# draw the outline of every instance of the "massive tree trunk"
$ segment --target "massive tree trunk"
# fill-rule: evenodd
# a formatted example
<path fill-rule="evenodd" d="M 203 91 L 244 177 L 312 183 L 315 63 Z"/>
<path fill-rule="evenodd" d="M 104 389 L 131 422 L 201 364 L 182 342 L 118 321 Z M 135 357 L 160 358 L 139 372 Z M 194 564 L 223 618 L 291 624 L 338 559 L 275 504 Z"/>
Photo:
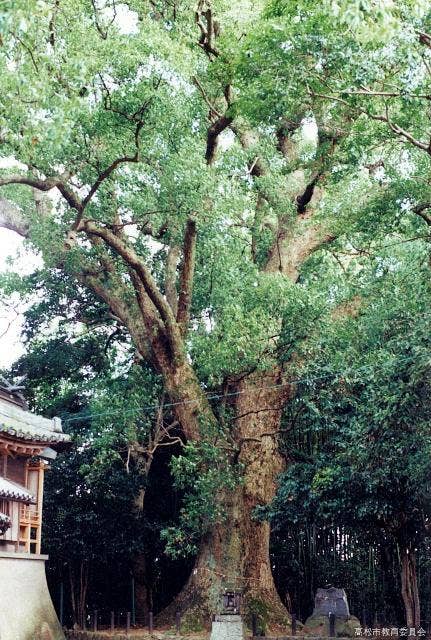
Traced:
<path fill-rule="evenodd" d="M 416 552 L 410 547 L 401 546 L 400 550 L 401 562 L 401 580 L 402 596 L 404 604 L 406 616 L 406 625 L 410 628 L 414 627 L 419 628 L 421 623 L 420 618 L 420 606 L 418 586 L 416 570 Z"/>
<path fill-rule="evenodd" d="M 213 614 L 220 610 L 220 594 L 226 587 L 244 590 L 243 609 L 249 621 L 252 613 L 257 613 L 262 627 L 267 623 L 286 623 L 288 616 L 274 585 L 269 556 L 270 528 L 268 522 L 259 522 L 255 517 L 256 507 L 269 504 L 275 495 L 277 476 L 283 468 L 283 461 L 278 449 L 278 438 L 282 409 L 289 396 L 290 386 L 283 384 L 281 367 L 274 365 L 273 369 L 242 376 L 230 391 L 238 391 L 233 403 L 234 417 L 230 435 L 236 446 L 236 455 L 233 462 L 238 464 L 243 474 L 243 483 L 233 494 L 222 496 L 225 515 L 224 521 L 218 523 L 204 536 L 194 570 L 184 589 L 164 614 L 171 618 L 177 609 L 185 614 L 186 626 L 192 627 L 207 626 Z M 300 170 L 288 195 L 289 199 L 298 206 L 298 216 L 294 224 L 286 218 L 281 217 L 264 269 L 266 274 L 282 274 L 293 283 L 297 281 L 301 265 L 312 252 L 334 239 L 324 226 L 313 224 L 313 215 L 321 194 L 314 178 L 308 185 L 304 173 Z M 177 416 L 185 431 L 194 432 L 186 426 L 195 419 L 189 415 L 190 405 L 181 406 L 182 415 Z M 171 396 L 178 392 L 178 377 L 172 385 L 167 379 L 166 387 Z M 255 163 L 253 175 L 258 176 L 265 172 L 259 161 L 259 169 Z M 199 395 L 190 375 L 188 390 Z M 196 408 L 197 412 L 206 406 L 200 401 Z M 248 140 L 242 139 L 242 145 L 247 148 Z"/>
<path fill-rule="evenodd" d="M 231 464 L 237 464 L 243 480 L 236 490 L 220 497 L 223 502 L 225 516 L 223 521 L 218 522 L 204 535 L 194 569 L 184 589 L 162 616 L 170 619 L 178 609 L 182 614 L 185 627 L 198 628 L 209 625 L 212 614 L 220 612 L 221 594 L 225 589 L 237 589 L 243 592 L 242 610 L 250 624 L 251 613 L 256 613 L 262 627 L 267 623 L 287 623 L 288 616 L 274 585 L 269 556 L 270 527 L 268 522 L 258 521 L 255 516 L 256 507 L 268 504 L 275 495 L 277 476 L 283 466 L 277 443 L 282 407 L 288 393 L 288 387 L 281 384 L 280 371 L 275 371 L 245 377 L 234 386 L 239 395 L 234 396 L 234 416 L 231 434 L 235 443 L 235 452 Z"/>

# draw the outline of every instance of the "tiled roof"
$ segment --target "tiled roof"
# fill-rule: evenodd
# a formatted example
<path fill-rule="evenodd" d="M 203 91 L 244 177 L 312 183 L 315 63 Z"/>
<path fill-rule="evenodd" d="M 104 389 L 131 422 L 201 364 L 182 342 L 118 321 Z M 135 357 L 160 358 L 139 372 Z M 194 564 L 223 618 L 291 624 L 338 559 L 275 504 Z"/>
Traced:
<path fill-rule="evenodd" d="M 34 428 L 30 425 L 26 425 L 24 429 L 15 428 L 3 423 L 0 423 L 0 433 L 10 436 L 17 439 L 36 442 L 49 443 L 55 443 L 70 442 L 70 436 L 64 433 L 45 430 L 38 428 Z"/>
<path fill-rule="evenodd" d="M 0 477 L 0 497 L 3 498 L 16 501 L 20 501 L 28 504 L 31 503 L 35 503 L 35 497 L 29 493 L 26 488 L 3 477 Z"/>
<path fill-rule="evenodd" d="M 11 525 L 11 521 L 9 517 L 5 514 L 1 512 L 0 513 L 0 534 L 3 534 Z"/>
<path fill-rule="evenodd" d="M 61 421 L 58 417 L 50 419 L 33 413 L 16 404 L 7 401 L 0 392 L 0 436 L 31 443 L 38 443 L 56 448 L 70 441 L 70 437 L 62 432 Z"/>

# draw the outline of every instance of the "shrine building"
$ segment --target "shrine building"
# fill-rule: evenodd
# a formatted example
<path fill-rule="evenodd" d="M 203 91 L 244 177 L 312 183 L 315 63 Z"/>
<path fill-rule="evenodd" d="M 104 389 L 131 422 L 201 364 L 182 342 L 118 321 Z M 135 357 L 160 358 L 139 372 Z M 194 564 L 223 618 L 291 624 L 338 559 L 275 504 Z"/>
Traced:
<path fill-rule="evenodd" d="M 47 587 L 45 573 L 45 563 L 47 556 L 41 554 L 44 476 L 49 467 L 49 461 L 55 459 L 57 452 L 65 448 L 70 440 L 69 436 L 62 432 L 61 420 L 57 418 L 48 419 L 29 412 L 27 404 L 19 388 L 0 378 L 0 601 L 0 639 L 5 640 L 62 640 L 64 636 L 56 616 Z"/>

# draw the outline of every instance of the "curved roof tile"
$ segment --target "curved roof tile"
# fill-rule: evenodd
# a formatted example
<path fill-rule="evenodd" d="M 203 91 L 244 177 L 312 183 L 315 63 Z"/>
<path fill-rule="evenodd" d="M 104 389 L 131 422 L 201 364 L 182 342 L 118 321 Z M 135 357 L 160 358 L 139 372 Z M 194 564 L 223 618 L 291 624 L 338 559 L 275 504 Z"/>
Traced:
<path fill-rule="evenodd" d="M 70 436 L 60 432 L 51 432 L 33 429 L 26 430 L 26 431 L 14 428 L 0 422 L 0 432 L 17 439 L 35 442 L 50 443 L 70 442 Z"/>
<path fill-rule="evenodd" d="M 26 488 L 3 477 L 0 477 L 0 497 L 14 501 L 18 501 L 26 503 L 26 504 L 35 503 L 36 501 L 33 495 L 29 493 Z"/>

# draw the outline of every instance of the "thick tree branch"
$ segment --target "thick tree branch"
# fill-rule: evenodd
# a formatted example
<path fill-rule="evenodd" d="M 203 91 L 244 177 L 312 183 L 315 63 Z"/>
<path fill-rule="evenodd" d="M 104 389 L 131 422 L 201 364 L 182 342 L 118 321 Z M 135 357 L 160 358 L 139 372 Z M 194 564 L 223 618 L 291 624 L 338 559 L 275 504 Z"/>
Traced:
<path fill-rule="evenodd" d="M 15 232 L 23 237 L 27 237 L 29 229 L 28 223 L 25 219 L 20 210 L 14 205 L 0 196 L 0 227 L 8 229 Z"/>
<path fill-rule="evenodd" d="M 164 327 L 157 313 L 157 311 L 146 292 L 144 287 L 138 275 L 133 269 L 129 269 L 130 276 L 135 290 L 137 300 L 144 323 L 146 326 L 149 336 L 151 336 L 151 341 L 159 335 L 163 334 L 165 338 L 165 334 Z"/>
<path fill-rule="evenodd" d="M 419 42 L 429 48 L 431 48 L 431 35 L 425 32 L 419 31 L 415 32 L 419 35 Z"/>
<path fill-rule="evenodd" d="M 332 242 L 336 239 L 335 235 L 322 229 L 320 225 L 311 223 L 311 216 L 308 214 L 302 218 L 292 230 L 283 229 L 279 232 L 276 243 L 271 249 L 265 269 L 266 272 L 272 272 L 279 271 L 285 275 L 295 283 L 298 279 L 301 266 L 316 251 L 322 247 Z"/>
<path fill-rule="evenodd" d="M 200 32 L 200 37 L 198 42 L 199 46 L 203 49 L 210 60 L 212 60 L 219 56 L 219 52 L 215 46 L 214 42 L 219 33 L 220 28 L 218 23 L 214 18 L 210 3 L 205 0 L 199 0 L 197 6 L 195 13 L 195 20 Z"/>
<path fill-rule="evenodd" d="M 161 335 L 164 342 L 166 337 L 164 328 L 156 309 L 147 294 L 140 278 L 136 271 L 131 265 L 126 263 L 135 294 L 137 304 L 142 318 L 138 319 L 138 315 L 133 319 L 137 326 L 142 322 L 145 328 L 147 339 L 147 343 L 153 347 Z M 97 247 L 98 257 L 105 273 L 113 285 L 116 292 L 119 291 L 121 300 L 126 300 L 130 298 L 130 292 L 119 274 L 110 254 L 107 250 L 107 245 L 106 240 L 95 234 L 88 234 L 89 240 L 94 247 Z M 115 216 L 115 224 L 109 228 L 110 233 L 117 238 L 126 248 L 128 245 L 128 241 L 116 211 Z M 69 235 L 76 237 L 76 232 L 73 227 Z M 156 367 L 159 365 L 153 360 L 151 360 Z M 150 361 L 148 357 L 145 358 Z"/>
<path fill-rule="evenodd" d="M 218 138 L 221 133 L 231 125 L 233 121 L 232 117 L 225 115 L 223 115 L 215 121 L 208 129 L 207 134 L 207 144 L 205 157 L 208 164 L 211 165 L 215 160 L 218 143 Z"/>
<path fill-rule="evenodd" d="M 22 175 L 13 175 L 0 178 L 0 186 L 8 185 L 13 184 L 21 184 L 33 187 L 41 191 L 48 191 L 58 186 L 60 178 L 56 177 L 44 179 L 38 179 L 33 177 Z"/>
<path fill-rule="evenodd" d="M 84 270 L 76 274 L 77 279 L 88 288 L 92 290 L 97 296 L 105 302 L 112 312 L 128 330 L 132 339 L 143 358 L 151 363 L 152 355 L 147 335 L 143 332 L 139 322 L 137 314 L 135 318 L 132 311 L 133 305 L 124 301 L 122 296 L 117 294 L 114 289 L 110 289 L 101 277 Z"/>
<path fill-rule="evenodd" d="M 82 202 L 64 181 L 64 177 L 60 176 L 56 176 L 43 179 L 39 179 L 34 177 L 22 175 L 14 175 L 0 178 L 0 186 L 15 184 L 20 184 L 29 186 L 40 191 L 45 192 L 52 190 L 53 188 L 57 188 L 66 200 L 70 207 L 80 212 L 82 211 Z"/>
<path fill-rule="evenodd" d="M 171 245 L 168 249 L 165 266 L 165 292 L 166 298 L 171 307 L 174 315 L 177 316 L 178 304 L 177 281 L 177 269 L 180 256 L 180 248 L 176 245 Z"/>
<path fill-rule="evenodd" d="M 190 318 L 190 309 L 192 298 L 193 282 L 194 278 L 195 260 L 197 235 L 196 222 L 190 218 L 187 223 L 184 239 L 183 252 L 183 260 L 180 281 L 180 289 L 178 305 L 177 321 L 180 326 L 182 336 L 186 335 Z"/>
<path fill-rule="evenodd" d="M 146 331 L 148 345 L 152 344 L 153 340 L 157 333 L 164 333 L 163 326 L 152 303 L 146 295 L 141 282 L 135 271 L 129 268 L 129 273 L 135 293 L 137 302 Z M 122 300 L 126 300 L 130 298 L 130 291 L 119 273 L 107 249 L 105 242 L 100 238 L 91 234 L 89 238 L 93 246 L 97 247 L 99 260 L 114 289 L 120 296 Z M 121 230 L 115 232 L 126 242 L 127 240 Z M 139 323 L 137 311 L 134 314 L 133 321 Z M 148 347 L 148 354 L 150 352 Z M 148 357 L 145 358 L 150 361 Z"/>
<path fill-rule="evenodd" d="M 84 231 L 88 234 L 98 236 L 119 255 L 122 257 L 126 264 L 136 272 L 142 282 L 146 293 L 157 310 L 165 326 L 168 339 L 173 352 L 174 356 L 178 357 L 182 355 L 182 343 L 180 331 L 172 311 L 168 303 L 159 290 L 155 281 L 149 270 L 143 261 L 136 253 L 134 249 L 110 230 L 105 227 L 101 227 L 92 220 L 83 219 L 78 229 Z"/>
<path fill-rule="evenodd" d="M 314 168 L 312 178 L 307 182 L 305 178 L 305 171 L 300 169 L 290 173 L 291 185 L 286 196 L 288 200 L 296 205 L 298 216 L 296 222 L 291 220 L 291 216 L 279 216 L 273 243 L 269 251 L 264 271 L 269 272 L 279 271 L 295 282 L 298 278 L 300 267 L 311 254 L 325 244 L 331 242 L 336 238 L 320 224 L 313 224 L 312 220 L 314 212 L 323 193 L 317 184 L 325 171 L 328 157 L 332 154 L 340 137 L 338 134 L 331 137 L 332 143 L 328 151 L 326 145 L 328 136 L 326 133 L 320 143 L 317 154 L 317 164 Z M 295 145 L 292 138 L 301 121 L 301 116 L 291 121 L 286 120 L 278 135 L 278 148 L 289 161 L 296 157 Z M 244 149 L 250 148 L 255 142 L 255 138 L 251 132 L 235 131 Z M 253 163 L 253 169 L 252 176 L 259 177 L 267 173 L 267 169 L 259 159 Z M 263 192 L 261 199 L 266 197 Z M 252 239 L 252 249 L 255 244 Z"/>
<path fill-rule="evenodd" d="M 427 225 L 431 226 L 431 214 L 426 212 L 431 208 L 431 203 L 423 203 L 419 205 L 418 205 L 412 209 L 412 211 L 423 219 L 427 224 Z"/>

